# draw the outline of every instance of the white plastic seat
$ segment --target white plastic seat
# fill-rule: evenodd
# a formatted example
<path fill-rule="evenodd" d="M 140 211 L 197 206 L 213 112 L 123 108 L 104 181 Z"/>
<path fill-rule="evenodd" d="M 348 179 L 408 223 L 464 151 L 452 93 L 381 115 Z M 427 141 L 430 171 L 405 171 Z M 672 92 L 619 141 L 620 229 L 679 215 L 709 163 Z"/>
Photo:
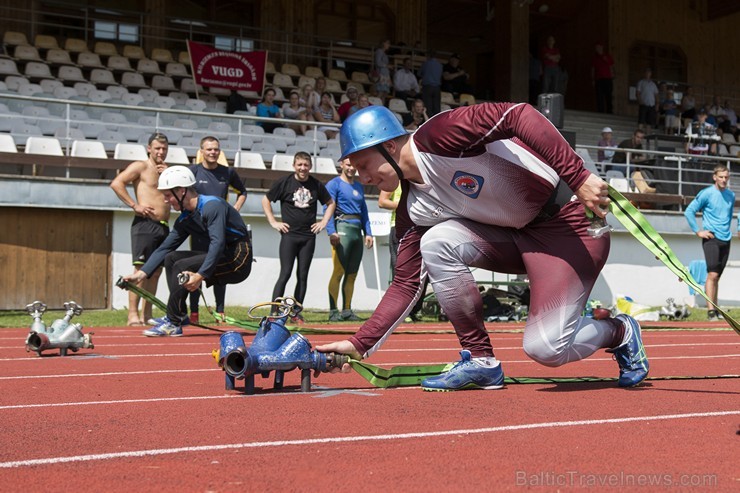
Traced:
<path fill-rule="evenodd" d="M 111 85 L 118 85 L 114 77 L 112 72 L 106 69 L 102 69 L 96 68 L 91 71 L 89 81 L 99 87 L 105 87 Z"/>
<path fill-rule="evenodd" d="M 121 98 L 124 103 L 129 106 L 137 106 L 144 101 L 143 97 L 139 94 L 135 93 L 126 93 Z"/>
<path fill-rule="evenodd" d="M 114 55 L 109 57 L 107 63 L 107 68 L 114 72 L 130 72 L 134 70 L 130 63 L 129 59 L 123 56 L 118 55 Z"/>
<path fill-rule="evenodd" d="M 610 171 L 606 171 L 605 175 L 606 181 L 608 181 L 613 178 L 618 179 L 624 179 L 625 177 L 624 173 L 622 171 L 616 170 L 608 170 Z"/>
<path fill-rule="evenodd" d="M 177 146 L 169 146 L 167 155 L 165 161 L 169 164 L 178 164 L 187 165 L 192 164 L 190 160 L 185 149 L 185 148 Z"/>
<path fill-rule="evenodd" d="M 107 42 L 97 41 L 94 46 L 93 52 L 99 55 L 107 57 L 114 56 L 118 56 L 119 54 L 116 47 L 113 43 Z"/>
<path fill-rule="evenodd" d="M 106 68 L 102 63 L 98 54 L 89 52 L 79 52 L 77 59 L 77 64 L 81 67 L 93 69 L 96 68 Z"/>
<path fill-rule="evenodd" d="M 57 74 L 57 78 L 61 81 L 66 83 L 75 82 L 87 82 L 87 80 L 84 76 L 80 68 L 75 66 L 64 65 L 59 67 Z"/>
<path fill-rule="evenodd" d="M 457 106 L 457 104 L 452 93 L 444 91 L 440 91 L 440 102 L 452 106 Z"/>
<path fill-rule="evenodd" d="M 39 62 L 43 61 L 39 54 L 38 50 L 34 46 L 26 45 L 19 45 L 15 47 L 14 54 L 15 59 L 22 62 L 35 61 Z"/>
<path fill-rule="evenodd" d="M 63 83 L 56 79 L 44 79 L 39 82 L 39 84 L 42 88 L 44 93 L 53 94 L 55 89 L 58 87 L 63 87 Z"/>
<path fill-rule="evenodd" d="M 60 48 L 57 40 L 54 36 L 39 34 L 37 34 L 34 39 L 34 45 L 37 49 L 42 50 L 47 50 L 58 49 Z"/>
<path fill-rule="evenodd" d="M 254 144 L 251 148 L 251 152 L 256 152 L 260 153 L 265 161 L 270 161 L 274 155 L 278 155 L 275 146 L 270 143 L 263 142 L 259 142 Z"/>
<path fill-rule="evenodd" d="M 149 158 L 146 149 L 142 144 L 138 144 L 119 143 L 115 145 L 114 152 L 114 159 L 134 161 L 145 161 Z"/>
<path fill-rule="evenodd" d="M 197 99 L 188 99 L 185 103 L 185 105 L 189 107 L 192 111 L 196 112 L 200 112 L 204 110 L 206 108 L 206 104 L 204 101 Z"/>
<path fill-rule="evenodd" d="M 88 52 L 90 51 L 88 47 L 87 43 L 84 39 L 76 38 L 66 38 L 64 45 L 64 49 L 71 53 L 77 53 Z"/>
<path fill-rule="evenodd" d="M 189 99 L 189 96 L 185 93 L 178 91 L 170 91 L 172 92 L 168 93 L 168 97 L 169 97 L 175 100 L 176 104 L 183 104 L 184 106 L 185 102 Z"/>
<path fill-rule="evenodd" d="M 76 65 L 72 60 L 69 52 L 65 50 L 57 49 L 50 49 L 46 55 L 46 62 L 51 65 L 55 66 L 59 66 L 68 65 L 74 66 Z"/>
<path fill-rule="evenodd" d="M 289 75 L 281 73 L 276 73 L 273 77 L 272 83 L 274 87 L 275 86 L 282 88 L 287 88 L 292 89 L 296 88 L 292 81 L 291 77 Z"/>
<path fill-rule="evenodd" d="M 112 98 L 111 94 L 104 90 L 95 89 L 90 91 L 87 96 L 92 102 L 104 103 Z"/>
<path fill-rule="evenodd" d="M 330 79 L 341 82 L 348 82 L 346 74 L 343 69 L 334 68 L 329 70 L 327 81 Z"/>
<path fill-rule="evenodd" d="M 324 89 L 328 92 L 335 94 L 341 94 L 344 92 L 340 84 L 337 80 L 329 79 L 325 79 L 326 83 L 326 88 Z"/>
<path fill-rule="evenodd" d="M 234 133 L 231 127 L 228 123 L 222 122 L 211 122 L 208 126 L 208 131 L 212 134 L 220 139 L 227 138 L 229 134 Z"/>
<path fill-rule="evenodd" d="M 274 63 L 270 61 L 266 61 L 265 69 L 265 73 L 268 74 L 274 74 L 277 72 Z"/>
<path fill-rule="evenodd" d="M 61 145 L 58 139 L 50 137 L 31 136 L 27 138 L 24 152 L 27 154 L 37 154 L 55 156 L 64 156 Z"/>
<path fill-rule="evenodd" d="M 307 84 L 313 86 L 311 87 L 315 87 L 316 83 L 315 77 L 311 77 L 303 75 L 299 77 L 297 85 L 298 89 L 303 87 Z M 328 86 L 325 90 L 329 91 Z"/>
<path fill-rule="evenodd" d="M 305 152 L 309 154 L 313 154 L 313 146 L 306 143 L 297 141 L 296 144 L 288 146 L 285 153 L 292 156 L 299 152 Z"/>
<path fill-rule="evenodd" d="M 151 53 L 151 59 L 158 62 L 165 63 L 172 62 L 173 60 L 172 54 L 170 50 L 166 49 L 158 48 L 154 48 Z"/>
<path fill-rule="evenodd" d="M 144 51 L 140 46 L 132 45 L 124 45 L 122 52 L 122 56 L 131 59 L 145 59 L 146 55 Z"/>
<path fill-rule="evenodd" d="M 165 74 L 175 79 L 179 79 L 187 77 L 191 77 L 187 69 L 186 65 L 176 62 L 171 62 L 166 65 Z"/>
<path fill-rule="evenodd" d="M 616 190 L 620 192 L 629 192 L 630 190 L 629 184 L 629 180 L 623 177 L 624 178 L 609 178 L 608 181 L 609 185 L 613 187 Z"/>
<path fill-rule="evenodd" d="M 282 63 L 280 73 L 288 75 L 292 77 L 300 77 L 301 75 L 300 69 L 297 65 L 290 63 Z"/>
<path fill-rule="evenodd" d="M 296 133 L 293 129 L 285 127 L 278 127 L 273 130 L 273 136 L 278 137 L 285 141 L 285 145 L 293 145 L 296 141 Z"/>
<path fill-rule="evenodd" d="M 203 87 L 199 85 L 196 85 L 192 78 L 183 78 L 180 82 L 180 89 L 183 93 L 192 94 L 197 92 L 202 93 L 203 91 Z"/>
<path fill-rule="evenodd" d="M 28 62 L 25 67 L 24 74 L 31 81 L 35 80 L 48 79 L 55 79 L 48 65 L 44 63 L 40 62 Z"/>
<path fill-rule="evenodd" d="M 79 95 L 82 96 L 87 97 L 91 90 L 96 90 L 96 86 L 87 82 L 76 82 L 73 86 Z"/>
<path fill-rule="evenodd" d="M 128 88 L 133 89 L 144 89 L 149 87 L 145 81 L 143 75 L 139 73 L 133 72 L 126 72 L 121 75 L 121 85 Z"/>
<path fill-rule="evenodd" d="M 17 31 L 5 31 L 3 38 L 3 44 L 11 46 L 24 45 L 29 45 L 28 39 L 24 33 Z"/>
<path fill-rule="evenodd" d="M 172 78 L 168 76 L 160 75 L 156 75 L 152 77 L 151 88 L 163 93 L 177 90 L 177 89 Z"/>
<path fill-rule="evenodd" d="M 315 160 L 316 165 L 315 169 L 316 173 L 334 175 L 338 174 L 336 162 L 332 158 L 324 157 L 316 157 Z"/>
<path fill-rule="evenodd" d="M 8 59 L 0 59 L 0 76 L 16 75 L 17 76 L 21 75 L 14 60 Z"/>
<path fill-rule="evenodd" d="M 64 126 L 57 128 L 53 135 L 53 137 L 58 139 L 61 143 L 63 143 L 65 147 L 69 147 L 69 143 L 70 143 L 74 140 L 84 140 L 85 138 L 83 132 L 77 128 L 67 128 L 63 121 L 61 122 Z"/>
<path fill-rule="evenodd" d="M 29 96 L 40 95 L 44 92 L 42 87 L 38 84 L 32 83 L 24 84 L 19 87 L 17 91 L 18 95 Z"/>
<path fill-rule="evenodd" d="M 290 154 L 274 154 L 271 161 L 271 169 L 278 171 L 294 171 L 293 163 L 294 155 Z"/>
<path fill-rule="evenodd" d="M 140 89 L 138 92 L 139 96 L 140 94 L 144 100 L 145 101 L 154 102 L 155 98 L 159 96 L 159 93 L 153 89 L 146 88 L 144 89 Z"/>
<path fill-rule="evenodd" d="M 234 167 L 262 170 L 266 169 L 265 162 L 261 154 L 254 152 L 238 151 L 235 156 L 234 163 Z"/>
<path fill-rule="evenodd" d="M 16 153 L 18 152 L 16 144 L 13 136 L 8 134 L 0 133 L 0 152 L 12 153 Z"/>
<path fill-rule="evenodd" d="M 321 68 L 317 66 L 306 66 L 304 70 L 304 74 L 309 77 L 315 78 L 322 77 L 324 76 L 323 72 Z"/>
<path fill-rule="evenodd" d="M 163 74 L 159 66 L 158 62 L 153 60 L 144 58 L 137 61 L 136 71 L 143 74 L 152 75 L 161 75 Z"/>
<path fill-rule="evenodd" d="M 247 135 L 251 137 L 254 142 L 260 142 L 265 134 L 263 127 L 256 125 L 246 124 L 248 125 L 242 125 L 241 132 L 243 135 Z"/>
<path fill-rule="evenodd" d="M 108 157 L 103 143 L 98 141 L 90 140 L 73 140 L 70 155 L 72 157 L 93 158 L 100 159 L 107 159 Z"/>
<path fill-rule="evenodd" d="M 334 162 L 338 161 L 341 155 L 341 150 L 332 146 L 328 146 L 322 149 L 321 149 L 319 153 L 319 157 L 331 158 Z"/>
<path fill-rule="evenodd" d="M 17 92 L 21 85 L 25 85 L 31 83 L 26 77 L 19 75 L 8 75 L 5 79 L 5 83 L 8 90 Z"/>
<path fill-rule="evenodd" d="M 105 127 L 110 130 L 117 130 L 123 125 L 127 124 L 128 122 L 127 118 L 123 114 L 116 112 L 110 111 L 102 114 L 100 119 L 104 123 L 106 123 Z"/>
<path fill-rule="evenodd" d="M 27 124 L 20 120 L 15 120 L 12 124 L 10 133 L 15 136 L 22 137 L 36 136 L 40 137 L 44 136 L 41 130 L 37 125 L 31 125 Z"/>
<path fill-rule="evenodd" d="M 109 86 L 105 89 L 111 96 L 112 99 L 122 100 L 124 95 L 129 93 L 128 89 L 123 86 Z"/>
<path fill-rule="evenodd" d="M 276 153 L 282 153 L 286 151 L 288 145 L 285 139 L 279 136 L 276 136 L 272 134 L 265 134 L 262 138 L 262 143 L 272 145 Z M 254 150 L 254 144 L 251 149 Z"/>
<path fill-rule="evenodd" d="M 393 111 L 400 113 L 409 113 L 409 111 L 405 101 L 399 98 L 393 98 L 389 100 L 388 108 Z"/>

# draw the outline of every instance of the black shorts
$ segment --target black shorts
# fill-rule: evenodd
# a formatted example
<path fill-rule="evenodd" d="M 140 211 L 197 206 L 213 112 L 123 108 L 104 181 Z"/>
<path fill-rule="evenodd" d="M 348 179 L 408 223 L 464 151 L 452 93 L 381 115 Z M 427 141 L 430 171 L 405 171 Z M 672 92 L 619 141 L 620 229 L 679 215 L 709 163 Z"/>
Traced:
<path fill-rule="evenodd" d="M 131 232 L 132 257 L 134 265 L 143 265 L 151 255 L 163 242 L 169 233 L 169 227 L 167 223 L 153 220 L 139 216 L 135 216 L 132 223 Z"/>
<path fill-rule="evenodd" d="M 731 241 L 723 241 L 716 238 L 711 239 L 702 239 L 702 245 L 707 266 L 707 272 L 715 272 L 721 275 L 725 267 L 729 257 Z"/>

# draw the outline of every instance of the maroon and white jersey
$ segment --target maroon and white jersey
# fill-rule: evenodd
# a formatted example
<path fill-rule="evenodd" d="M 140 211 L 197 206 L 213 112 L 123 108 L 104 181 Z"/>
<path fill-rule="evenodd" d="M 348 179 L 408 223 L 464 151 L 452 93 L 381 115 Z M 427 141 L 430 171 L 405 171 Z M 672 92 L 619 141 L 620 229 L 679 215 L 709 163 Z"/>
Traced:
<path fill-rule="evenodd" d="M 396 231 L 400 243 L 394 280 L 372 316 L 350 339 L 361 354 L 370 355 L 401 322 L 419 297 L 423 273 L 419 243 L 427 228 L 451 218 L 467 218 L 481 223 L 521 229 L 534 220 L 551 197 L 560 178 L 573 190 L 579 189 L 591 173 L 583 167 L 583 162 L 548 119 L 527 103 L 484 103 L 459 108 L 438 114 L 423 124 L 411 138 L 412 150 L 424 180 L 422 185 L 402 181 L 403 194 L 397 210 Z"/>

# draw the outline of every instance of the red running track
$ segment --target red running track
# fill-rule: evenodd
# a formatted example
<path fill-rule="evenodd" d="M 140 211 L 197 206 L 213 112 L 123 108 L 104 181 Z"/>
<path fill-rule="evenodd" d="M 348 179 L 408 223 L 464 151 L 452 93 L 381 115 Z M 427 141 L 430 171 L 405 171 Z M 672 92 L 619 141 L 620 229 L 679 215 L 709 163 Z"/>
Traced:
<path fill-rule="evenodd" d="M 271 391 L 271 381 L 257 378 L 257 395 L 224 390 L 224 377 L 209 352 L 218 346 L 218 334 L 193 329 L 178 339 L 151 339 L 140 336 L 140 328 L 95 329 L 95 347 L 64 358 L 24 352 L 25 329 L 0 330 L 0 422 L 3 426 L 0 458 L 0 491 L 226 491 L 278 491 L 339 490 L 425 492 L 463 490 L 505 491 L 525 488 L 548 491 L 587 487 L 616 487 L 642 491 L 701 490 L 738 491 L 740 471 L 735 460 L 740 419 L 740 380 L 655 380 L 635 389 L 618 389 L 613 382 L 562 384 L 510 385 L 499 391 L 425 393 L 418 388 L 374 389 L 356 374 L 320 375 L 311 393 L 299 393 L 299 371 L 287 373 L 285 392 Z M 740 373 L 740 338 L 729 329 L 697 331 L 645 331 L 645 344 L 651 363 L 651 377 L 682 375 L 704 376 Z M 554 370 L 531 362 L 521 350 L 521 334 L 510 332 L 517 327 L 491 325 L 507 331 L 491 335 L 507 376 L 617 376 L 617 366 L 606 353 Z M 368 362 L 384 366 L 456 361 L 459 347 L 453 334 L 396 334 Z M 346 336 L 312 336 L 307 338 L 315 344 Z M 429 329 L 449 329 L 449 325 L 435 325 Z"/>

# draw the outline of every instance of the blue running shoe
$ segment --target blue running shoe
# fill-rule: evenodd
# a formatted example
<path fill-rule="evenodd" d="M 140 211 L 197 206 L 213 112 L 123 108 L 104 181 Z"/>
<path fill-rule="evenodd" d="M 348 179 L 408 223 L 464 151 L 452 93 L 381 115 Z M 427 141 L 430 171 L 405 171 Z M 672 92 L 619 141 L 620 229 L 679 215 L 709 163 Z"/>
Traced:
<path fill-rule="evenodd" d="M 500 364 L 493 368 L 489 368 L 481 366 L 472 360 L 470 351 L 466 350 L 460 351 L 461 361 L 457 362 L 452 368 L 443 374 L 422 380 L 421 386 L 424 391 L 438 391 L 442 392 L 449 391 L 475 389 L 485 389 L 489 390 L 502 388 L 504 385 L 504 374 Z"/>
<path fill-rule="evenodd" d="M 170 324 L 170 319 L 166 316 L 156 318 L 152 318 L 147 321 L 147 324 L 151 325 L 156 326 L 164 324 Z M 186 317 L 182 322 L 181 326 L 187 326 L 191 324 L 190 318 Z"/>
<path fill-rule="evenodd" d="M 166 336 L 173 337 L 178 337 L 183 335 L 182 326 L 176 326 L 168 322 L 167 322 L 143 331 L 143 335 L 149 337 L 162 337 Z"/>
<path fill-rule="evenodd" d="M 649 364 L 643 344 L 640 325 L 632 316 L 622 314 L 615 317 L 625 325 L 625 333 L 624 342 L 619 346 L 605 351 L 612 353 L 620 368 L 620 373 L 618 384 L 621 387 L 633 387 L 637 385 L 647 377 L 649 370 Z"/>

